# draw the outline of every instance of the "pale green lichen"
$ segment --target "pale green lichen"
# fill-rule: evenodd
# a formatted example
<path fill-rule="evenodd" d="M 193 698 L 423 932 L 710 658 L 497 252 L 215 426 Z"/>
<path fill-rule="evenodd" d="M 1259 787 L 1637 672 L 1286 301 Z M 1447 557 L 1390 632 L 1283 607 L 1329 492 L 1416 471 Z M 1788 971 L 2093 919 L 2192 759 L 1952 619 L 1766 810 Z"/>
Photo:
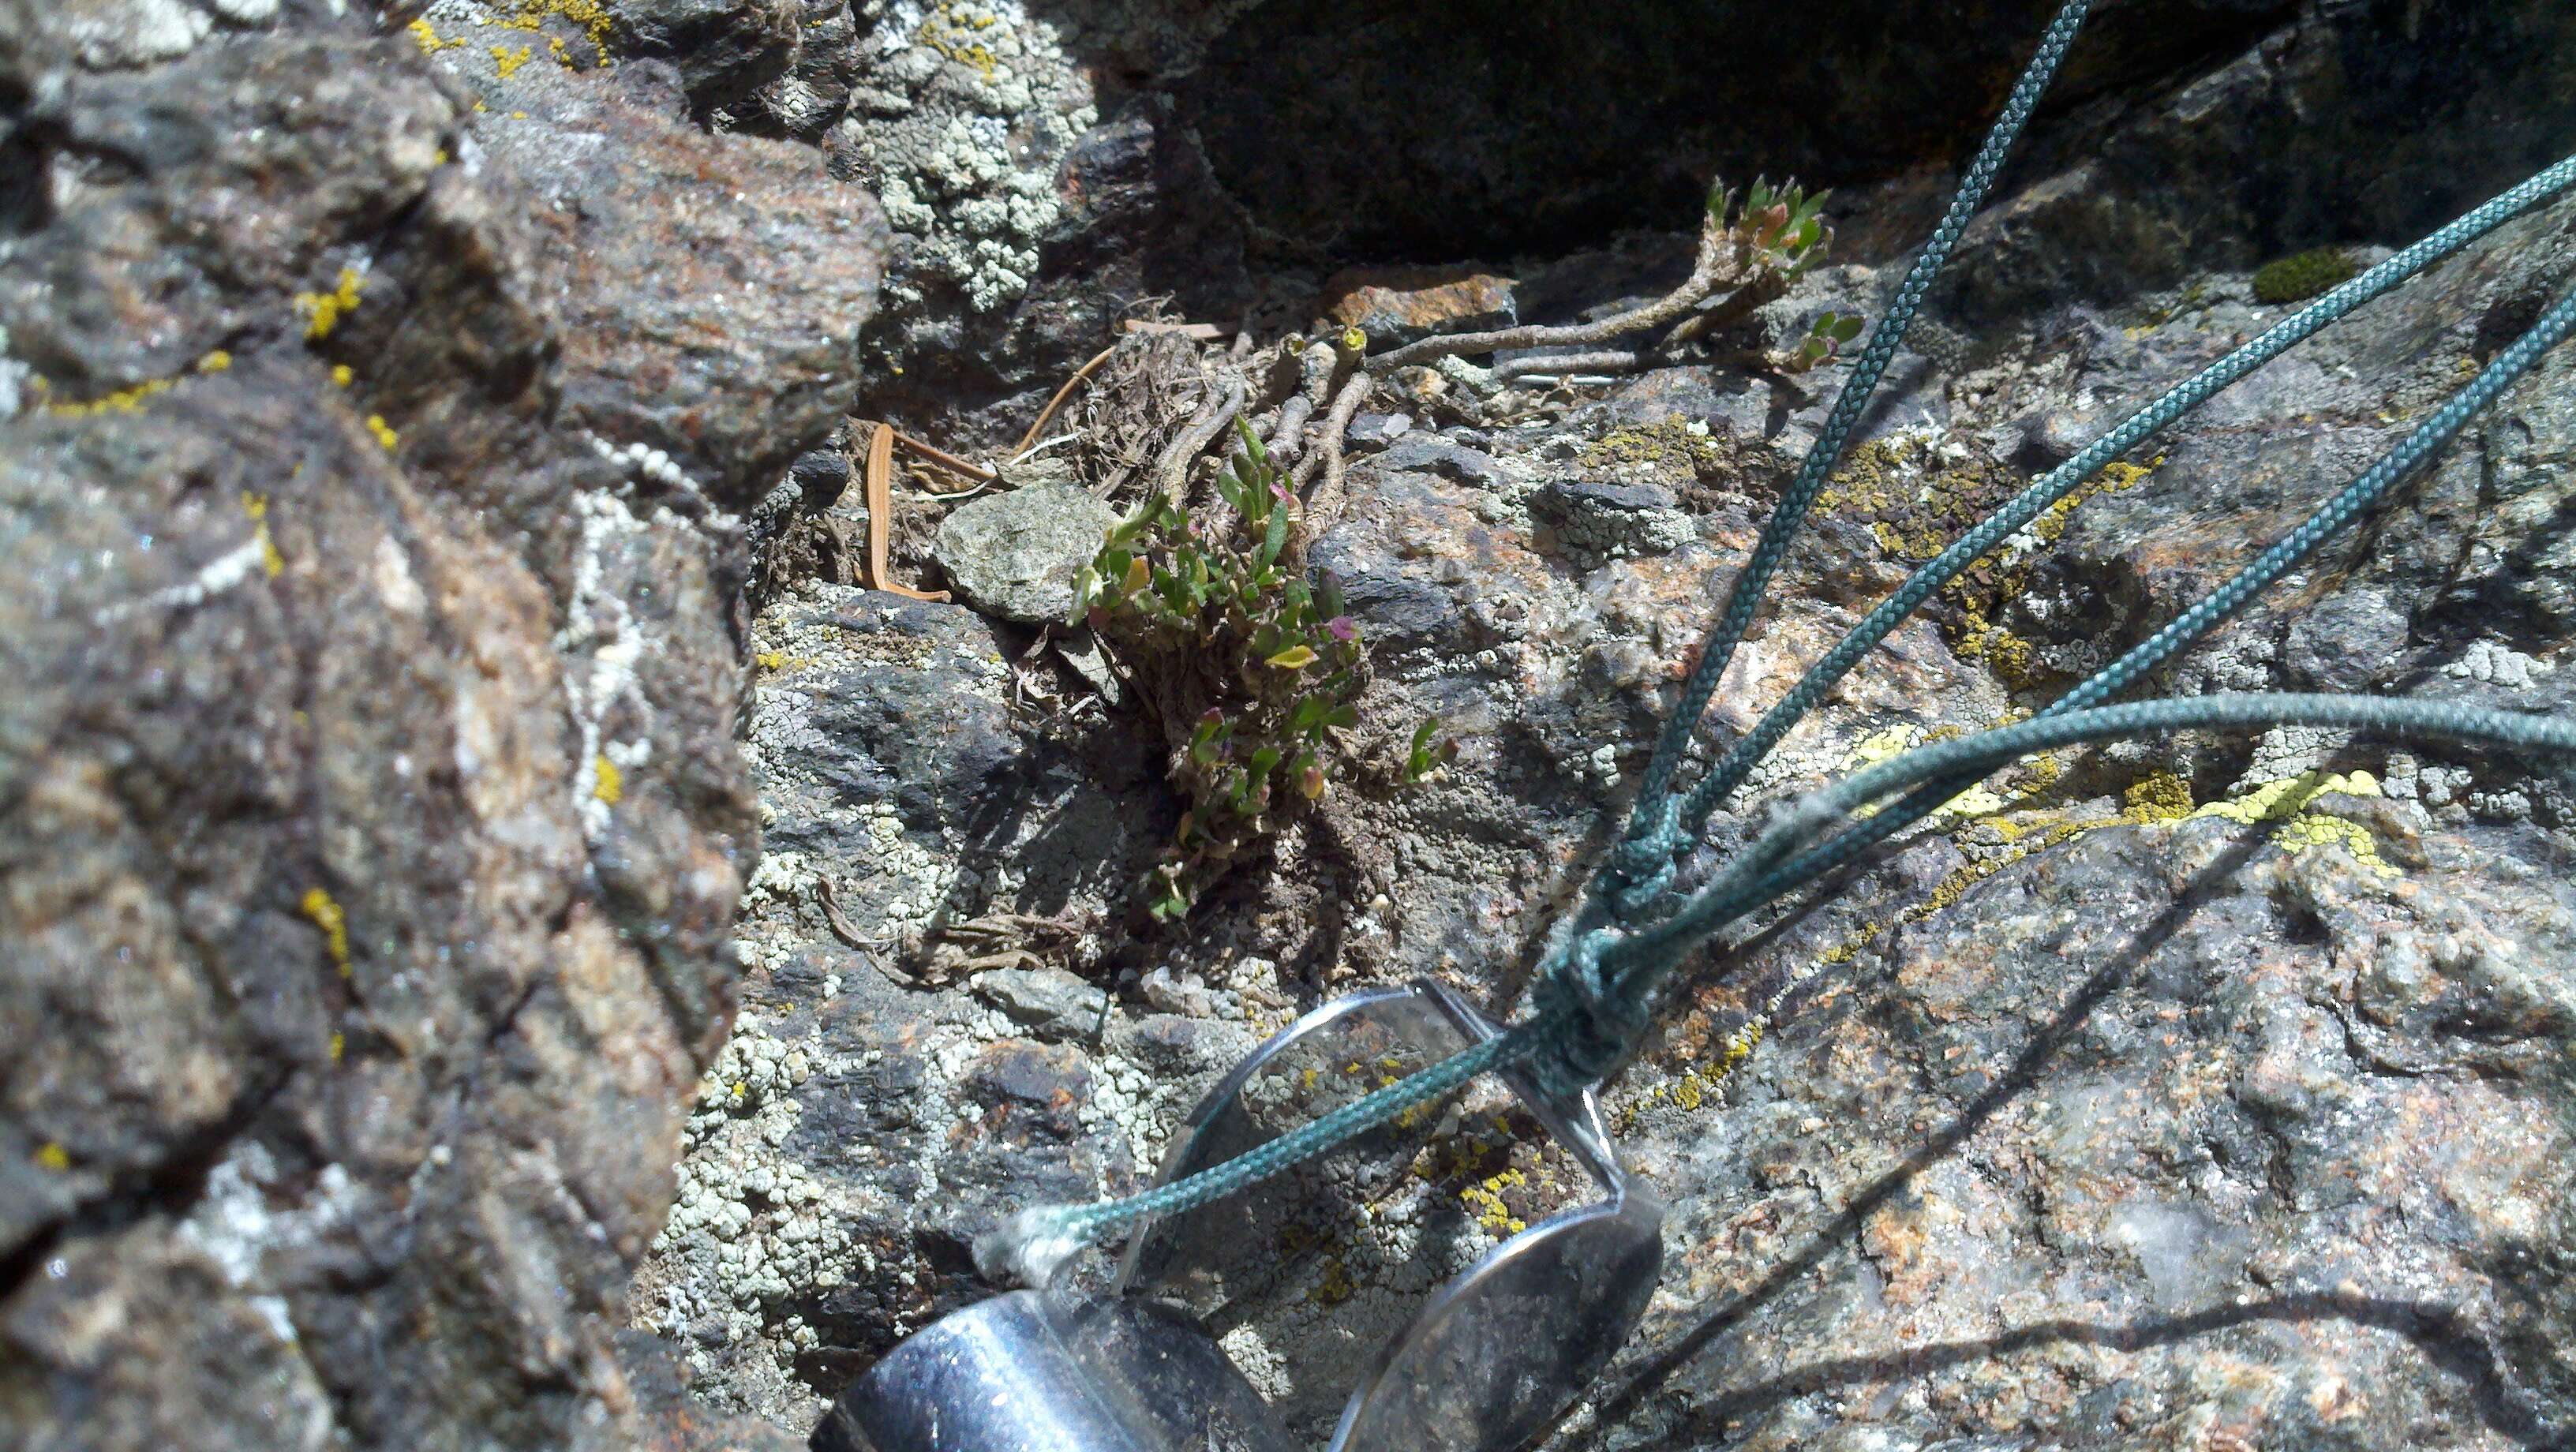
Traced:
<path fill-rule="evenodd" d="M 2241 796 L 2201 806 L 2190 815 L 2197 818 L 2215 817 L 2250 825 L 2272 824 L 2272 843 L 2293 854 L 2320 846 L 2342 846 L 2361 868 L 2386 879 L 2400 877 L 2400 870 L 2380 857 L 2375 839 L 2364 826 L 2344 819 L 2306 811 L 2307 804 L 2326 794 L 2373 797 L 2385 795 L 2381 784 L 2370 772 L 2334 774 L 2315 771 L 2266 783 Z"/>

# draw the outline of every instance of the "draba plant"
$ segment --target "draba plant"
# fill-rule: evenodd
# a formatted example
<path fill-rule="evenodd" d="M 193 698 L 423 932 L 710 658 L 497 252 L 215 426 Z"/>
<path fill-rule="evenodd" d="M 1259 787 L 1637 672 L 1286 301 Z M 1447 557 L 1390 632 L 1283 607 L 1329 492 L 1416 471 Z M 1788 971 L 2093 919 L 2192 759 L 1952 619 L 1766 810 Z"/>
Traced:
<path fill-rule="evenodd" d="M 1710 216 L 1743 251 L 1744 271 L 1775 271 L 1785 284 L 1823 259 L 1834 233 L 1819 215 L 1830 191 L 1807 194 L 1793 179 L 1775 190 L 1766 179 L 1758 179 L 1739 196 L 1722 184 L 1712 187 L 1708 205 Z"/>
<path fill-rule="evenodd" d="M 1075 613 L 1117 654 L 1164 724 L 1172 749 L 1170 777 L 1190 802 L 1162 859 L 1147 875 L 1149 910 L 1159 920 L 1178 919 L 1231 864 L 1264 848 L 1291 814 L 1324 797 L 1351 754 L 1366 663 L 1360 634 L 1330 577 L 1310 585 L 1299 557 L 1296 498 L 1254 432 L 1237 421 L 1242 447 L 1214 483 L 1224 507 L 1197 512 L 1159 492 L 1109 531 L 1102 549 L 1077 579 Z M 1428 720 L 1415 730 L 1400 774 L 1410 784 L 1455 755 L 1455 746 Z"/>
<path fill-rule="evenodd" d="M 1779 371 L 1793 374 L 1806 372 L 1842 361 L 1842 348 L 1859 337 L 1864 324 L 1858 316 L 1826 311 L 1816 318 L 1794 348 L 1774 361 Z"/>

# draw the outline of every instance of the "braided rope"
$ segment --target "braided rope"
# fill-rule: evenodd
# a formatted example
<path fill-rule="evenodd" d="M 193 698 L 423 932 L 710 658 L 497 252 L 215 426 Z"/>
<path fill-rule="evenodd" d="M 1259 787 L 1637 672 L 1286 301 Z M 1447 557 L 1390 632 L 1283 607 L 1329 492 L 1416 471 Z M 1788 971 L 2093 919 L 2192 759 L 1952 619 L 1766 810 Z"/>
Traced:
<path fill-rule="evenodd" d="M 2525 750 L 2576 754 L 2576 722 L 2410 698 L 2284 693 L 2165 698 L 2056 713 L 1915 749 L 1807 795 L 1740 857 L 1727 873 L 1662 922 L 1623 939 L 1605 954 L 1604 970 L 1625 994 L 1649 998 L 1657 985 L 1649 980 L 1708 934 L 1848 861 L 1956 794 L 1962 786 L 2025 754 L 2068 745 L 2197 729 L 2254 729 L 2288 725 L 2342 728 L 2408 738 L 2465 741 Z M 1902 789 L 1900 801 L 1844 829 L 1821 846 L 1792 855 L 1823 826 Z"/>
<path fill-rule="evenodd" d="M 1071 1247 L 1107 1229 L 1186 1210 L 1239 1191 L 1456 1089 L 1485 1069 L 1520 1063 L 1544 1093 L 1566 1098 L 1599 1081 L 1644 1033 L 1659 987 L 1684 954 L 1715 930 L 1849 862 L 1862 851 L 1927 815 L 1976 778 L 2030 752 L 2083 742 L 2195 729 L 2313 725 L 2576 754 L 2576 724 L 2437 702 L 2325 695 L 2229 695 L 2099 705 L 2205 634 L 2376 503 L 2576 327 L 2576 293 L 2563 300 L 2396 447 L 2223 586 L 2031 720 L 1910 751 L 1801 798 L 1718 879 L 1657 924 L 1632 931 L 1602 923 L 1606 910 L 1625 915 L 1668 888 L 1679 850 L 1776 740 L 1867 650 L 1949 578 L 2113 458 L 2273 356 L 2523 210 L 2576 184 L 2576 158 L 2565 160 L 2339 288 L 2160 398 L 2023 493 L 1917 573 L 1838 644 L 1685 799 L 1670 791 L 1673 772 L 1772 575 L 1927 289 L 2080 23 L 2089 0 L 2071 0 L 2053 24 L 1931 241 L 1917 259 L 1733 592 L 1659 740 L 1627 837 L 1542 968 L 1530 1020 L 1242 1155 L 1139 1195 L 1089 1204 L 1031 1206 L 976 1242 L 984 1269 L 1039 1283 Z M 1800 851 L 1833 823 L 1900 791 L 1900 799 Z"/>
<path fill-rule="evenodd" d="M 1661 875 L 1648 881 L 1669 882 L 1671 861 L 1698 839 L 1707 822 L 1761 760 L 1872 648 L 1941 588 L 1998 544 L 2072 492 L 2099 469 L 2282 352 L 2527 210 L 2576 186 L 2576 157 L 2570 157 L 2512 188 L 2335 289 L 2135 412 L 2103 437 L 2037 481 L 1913 574 L 1844 636 L 1743 738 L 1736 742 L 1676 809 L 1667 797 L 1637 835 L 1639 855 L 1659 860 Z M 1643 880 L 1621 909 L 1630 916 L 1647 905 Z"/>
<path fill-rule="evenodd" d="M 1768 585 L 1833 468 L 1910 323 L 1992 183 L 2085 18 L 2091 0 L 2069 0 L 2053 20 L 1968 169 L 1941 220 L 1909 268 L 1892 302 L 1869 336 L 1799 472 L 1781 498 L 1731 592 L 1723 612 L 1703 640 L 1699 658 L 1659 736 L 1643 776 L 1631 836 L 1666 793 L 1718 683 L 1752 621 Z M 1632 865 L 1649 854 L 1624 852 L 1617 862 Z"/>
<path fill-rule="evenodd" d="M 2570 293 L 2394 448 L 2224 585 L 2021 726 L 1964 737 L 1965 742 L 2008 741 L 2056 719 L 2104 717 L 2089 708 L 2133 682 L 2210 630 L 2336 533 L 2356 520 L 2395 483 L 2417 468 L 2475 415 L 2576 328 L 2576 290 Z M 1613 997 L 1625 997 L 1608 1021 L 1627 1022 L 1644 1013 L 1671 962 L 1691 944 L 1739 916 L 1844 866 L 1870 847 L 1931 814 L 1983 773 L 1964 766 L 1947 774 L 1926 773 L 1902 799 L 1795 860 L 1749 877 L 1761 849 L 1738 856 L 1738 865 L 1653 928 L 1636 933 L 1606 953 L 1601 970 Z M 2195 725 L 2186 701 L 2164 700 L 2131 717 L 2140 732 L 2165 732 Z M 1916 750 L 1850 778 L 1850 782 L 1894 779 L 1886 767 L 1944 761 L 1957 742 Z M 2367 698 L 2331 698 L 2374 708 L 2392 704 Z M 2321 719 L 2294 724 L 2340 724 Z"/>
<path fill-rule="evenodd" d="M 1705 936 L 1903 827 L 1897 809 L 1881 810 L 1800 857 L 1797 845 L 1871 803 L 1912 787 L 1906 801 L 1924 789 L 1982 775 L 2033 751 L 2184 729 L 2322 726 L 2576 755 L 2576 723 L 2442 702 L 2316 694 L 2252 694 L 2160 699 L 2065 712 L 1919 748 L 1806 795 L 1751 847 L 1728 873 L 1663 922 L 1634 934 L 1602 929 L 1581 937 L 1574 955 L 1590 961 L 1578 978 L 1598 982 L 1600 995 L 1621 1005 L 1619 1023 L 1640 1022 L 1666 971 Z M 1042 1283 L 1064 1253 L 1103 1230 L 1183 1211 L 1224 1198 L 1454 1090 L 1485 1069 L 1523 1063 L 1546 1093 L 1595 1083 L 1608 1060 L 1634 1041 L 1589 1033 L 1568 1019 L 1576 998 L 1572 995 L 1492 1038 L 1232 1159 L 1135 1196 L 1083 1205 L 1040 1205 L 1020 1212 L 977 1241 L 977 1261 L 987 1272 Z"/>

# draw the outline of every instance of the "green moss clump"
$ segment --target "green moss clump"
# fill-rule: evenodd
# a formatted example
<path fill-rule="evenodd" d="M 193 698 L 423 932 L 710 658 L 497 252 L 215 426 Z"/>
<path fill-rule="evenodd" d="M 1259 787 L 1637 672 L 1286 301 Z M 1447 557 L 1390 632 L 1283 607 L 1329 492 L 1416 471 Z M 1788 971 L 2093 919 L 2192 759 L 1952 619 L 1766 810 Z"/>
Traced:
<path fill-rule="evenodd" d="M 2278 259 L 2258 269 L 2251 280 L 2256 298 L 2262 303 L 2276 305 L 2304 301 L 2354 277 L 2360 268 L 2353 258 L 2339 248 L 2319 248 Z"/>

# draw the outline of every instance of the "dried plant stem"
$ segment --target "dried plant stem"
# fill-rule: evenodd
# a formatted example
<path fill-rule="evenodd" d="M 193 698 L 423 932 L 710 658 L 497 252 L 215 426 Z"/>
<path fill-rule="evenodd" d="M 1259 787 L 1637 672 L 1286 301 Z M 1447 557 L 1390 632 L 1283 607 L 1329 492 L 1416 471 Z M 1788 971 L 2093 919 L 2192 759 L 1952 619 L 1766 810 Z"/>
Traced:
<path fill-rule="evenodd" d="M 996 471 L 957 457 L 920 440 L 887 428 L 892 440 L 933 463 L 968 477 L 980 485 L 993 483 L 998 477 Z"/>
<path fill-rule="evenodd" d="M 1650 359 L 1659 363 L 1663 361 L 1660 357 L 1636 351 L 1607 350 L 1601 351 L 1519 357 L 1497 366 L 1496 377 L 1509 380 L 1536 375 L 1561 375 L 1577 373 L 1606 374 L 1636 372 L 1645 367 Z"/>
<path fill-rule="evenodd" d="M 1078 368 L 1051 397 L 1012 451 L 1011 457 L 1016 459 L 1027 452 L 1075 389 L 1110 359 L 1118 349 L 1115 344 L 1096 354 Z"/>
<path fill-rule="evenodd" d="M 1355 371 L 1334 398 L 1322 430 L 1321 446 L 1300 471 L 1314 481 L 1305 494 L 1306 507 L 1297 528 L 1300 541 L 1310 541 L 1336 521 L 1342 508 L 1343 483 L 1346 467 L 1343 444 L 1348 428 L 1375 379 L 1367 371 Z"/>
<path fill-rule="evenodd" d="M 1155 491 L 1177 502 L 1182 500 L 1191 464 L 1243 408 L 1247 390 L 1242 374 L 1228 369 L 1216 392 L 1160 456 L 1153 474 Z"/>
<path fill-rule="evenodd" d="M 1726 242 L 1726 234 L 1713 223 L 1702 229 L 1697 259 L 1689 277 L 1675 292 L 1631 311 L 1586 324 L 1551 326 L 1530 325 L 1478 333 L 1435 335 L 1367 360 L 1365 366 L 1371 374 L 1385 374 L 1395 369 L 1448 357 L 1552 346 L 1582 346 L 1608 342 L 1626 334 L 1651 330 L 1679 319 L 1739 274 L 1742 260 Z"/>
<path fill-rule="evenodd" d="M 874 426 L 864 467 L 865 500 L 869 518 L 867 554 L 871 588 L 918 600 L 944 604 L 950 597 L 946 591 L 924 592 L 895 583 L 890 576 L 888 553 L 892 515 L 893 448 L 898 434 L 889 424 L 879 423 Z"/>

